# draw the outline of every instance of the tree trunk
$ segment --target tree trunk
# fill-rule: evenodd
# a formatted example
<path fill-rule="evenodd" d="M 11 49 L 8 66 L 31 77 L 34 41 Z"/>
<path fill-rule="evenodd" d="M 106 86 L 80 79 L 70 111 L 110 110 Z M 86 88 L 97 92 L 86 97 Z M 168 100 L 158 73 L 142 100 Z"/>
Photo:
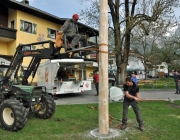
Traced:
<path fill-rule="evenodd" d="M 117 71 L 116 75 L 117 79 L 116 83 L 117 81 L 117 86 L 122 86 L 122 85 L 124 82 L 124 70 L 123 72 L 124 66 L 122 64 L 122 56 L 118 53 L 116 53 L 116 59 Z"/>
<path fill-rule="evenodd" d="M 147 69 L 145 64 L 144 69 L 145 67 L 145 81 L 147 78 Z"/>

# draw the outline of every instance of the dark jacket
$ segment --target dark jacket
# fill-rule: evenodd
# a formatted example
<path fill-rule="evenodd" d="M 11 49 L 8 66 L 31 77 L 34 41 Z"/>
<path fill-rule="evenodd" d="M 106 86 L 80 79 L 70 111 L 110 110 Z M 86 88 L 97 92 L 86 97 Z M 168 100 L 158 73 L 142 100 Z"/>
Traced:
<path fill-rule="evenodd" d="M 175 82 L 179 82 L 177 81 L 180 80 L 180 75 L 175 73 L 174 74 L 174 78 Z"/>

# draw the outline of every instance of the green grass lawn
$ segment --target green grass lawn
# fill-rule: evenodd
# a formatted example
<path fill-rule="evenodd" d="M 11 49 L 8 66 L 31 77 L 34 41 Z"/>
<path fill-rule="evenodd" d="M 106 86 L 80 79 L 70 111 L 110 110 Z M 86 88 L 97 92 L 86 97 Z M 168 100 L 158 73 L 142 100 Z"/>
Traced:
<path fill-rule="evenodd" d="M 90 140 L 94 138 L 88 136 L 91 130 L 98 128 L 98 110 L 94 110 L 87 107 L 90 106 L 97 107 L 99 104 L 84 104 L 82 105 L 59 105 L 56 107 L 56 111 L 52 118 L 45 120 L 38 119 L 33 116 L 35 115 L 30 115 L 26 124 L 24 128 L 17 132 L 11 132 L 0 129 L 0 140 L 61 140 Z M 129 121 L 130 126 L 125 130 L 121 130 L 114 127 L 119 125 L 122 121 L 113 120 L 113 125 L 110 125 L 110 128 L 116 129 L 121 135 L 114 139 L 121 140 L 125 140 L 126 138 L 129 140 L 178 140 L 180 137 L 180 101 L 175 101 L 174 105 L 165 101 L 157 101 L 155 102 L 143 102 L 139 103 L 143 120 L 145 124 L 145 130 L 146 131 L 142 132 L 138 130 L 138 125 L 136 121 L 135 115 L 132 109 L 133 108 L 129 109 Z M 122 102 L 118 102 L 114 103 L 109 103 L 109 114 L 118 119 L 121 119 L 122 115 Z"/>
<path fill-rule="evenodd" d="M 143 81 L 142 83 L 140 79 L 138 83 L 139 84 L 141 89 L 147 90 L 156 89 L 175 89 L 175 85 L 174 78 L 159 78 L 155 79 L 149 79 L 145 81 L 152 81 L 152 84 L 150 84 L 146 83 L 146 85 Z M 143 84 L 145 85 L 142 85 Z"/>

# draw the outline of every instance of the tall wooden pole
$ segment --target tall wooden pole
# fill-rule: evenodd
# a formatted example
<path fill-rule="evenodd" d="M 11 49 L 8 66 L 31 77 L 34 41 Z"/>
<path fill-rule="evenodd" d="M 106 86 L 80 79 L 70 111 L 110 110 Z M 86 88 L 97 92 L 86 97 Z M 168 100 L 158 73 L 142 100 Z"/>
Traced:
<path fill-rule="evenodd" d="M 99 133 L 101 134 L 105 134 L 105 135 L 109 133 L 109 116 L 108 97 L 108 52 L 107 54 L 108 50 L 108 4 L 107 0 L 100 0 L 100 16 L 99 35 L 99 74 Z"/>

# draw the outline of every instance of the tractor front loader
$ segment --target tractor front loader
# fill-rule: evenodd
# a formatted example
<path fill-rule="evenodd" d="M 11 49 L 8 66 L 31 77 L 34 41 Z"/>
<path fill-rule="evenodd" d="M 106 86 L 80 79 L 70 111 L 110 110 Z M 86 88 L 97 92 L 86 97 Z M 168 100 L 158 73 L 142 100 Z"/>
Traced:
<path fill-rule="evenodd" d="M 54 114 L 55 110 L 55 104 L 54 99 L 50 95 L 46 93 L 46 87 L 42 86 L 34 86 L 28 85 L 28 79 L 31 74 L 34 79 L 34 77 L 37 69 L 39 65 L 41 60 L 44 59 L 66 58 L 69 56 L 66 53 L 62 54 L 57 53 L 58 48 L 54 48 L 54 42 L 50 41 L 42 41 L 44 42 L 39 42 L 28 44 L 20 45 L 18 46 L 9 66 L 8 66 L 7 70 L 4 75 L 2 80 L 0 82 L 0 122 L 3 129 L 10 131 L 17 131 L 23 128 L 27 120 L 27 118 L 28 114 L 33 113 L 34 113 L 37 118 L 44 119 L 48 119 Z M 18 72 L 22 65 L 23 59 L 25 57 L 30 57 L 32 58 L 30 63 L 22 78 L 22 83 L 18 85 L 15 84 L 14 79 L 17 79 Z M 34 45 L 38 45 L 39 44 L 49 44 L 49 47 L 40 49 L 33 50 L 25 48 L 25 47 Z"/>

